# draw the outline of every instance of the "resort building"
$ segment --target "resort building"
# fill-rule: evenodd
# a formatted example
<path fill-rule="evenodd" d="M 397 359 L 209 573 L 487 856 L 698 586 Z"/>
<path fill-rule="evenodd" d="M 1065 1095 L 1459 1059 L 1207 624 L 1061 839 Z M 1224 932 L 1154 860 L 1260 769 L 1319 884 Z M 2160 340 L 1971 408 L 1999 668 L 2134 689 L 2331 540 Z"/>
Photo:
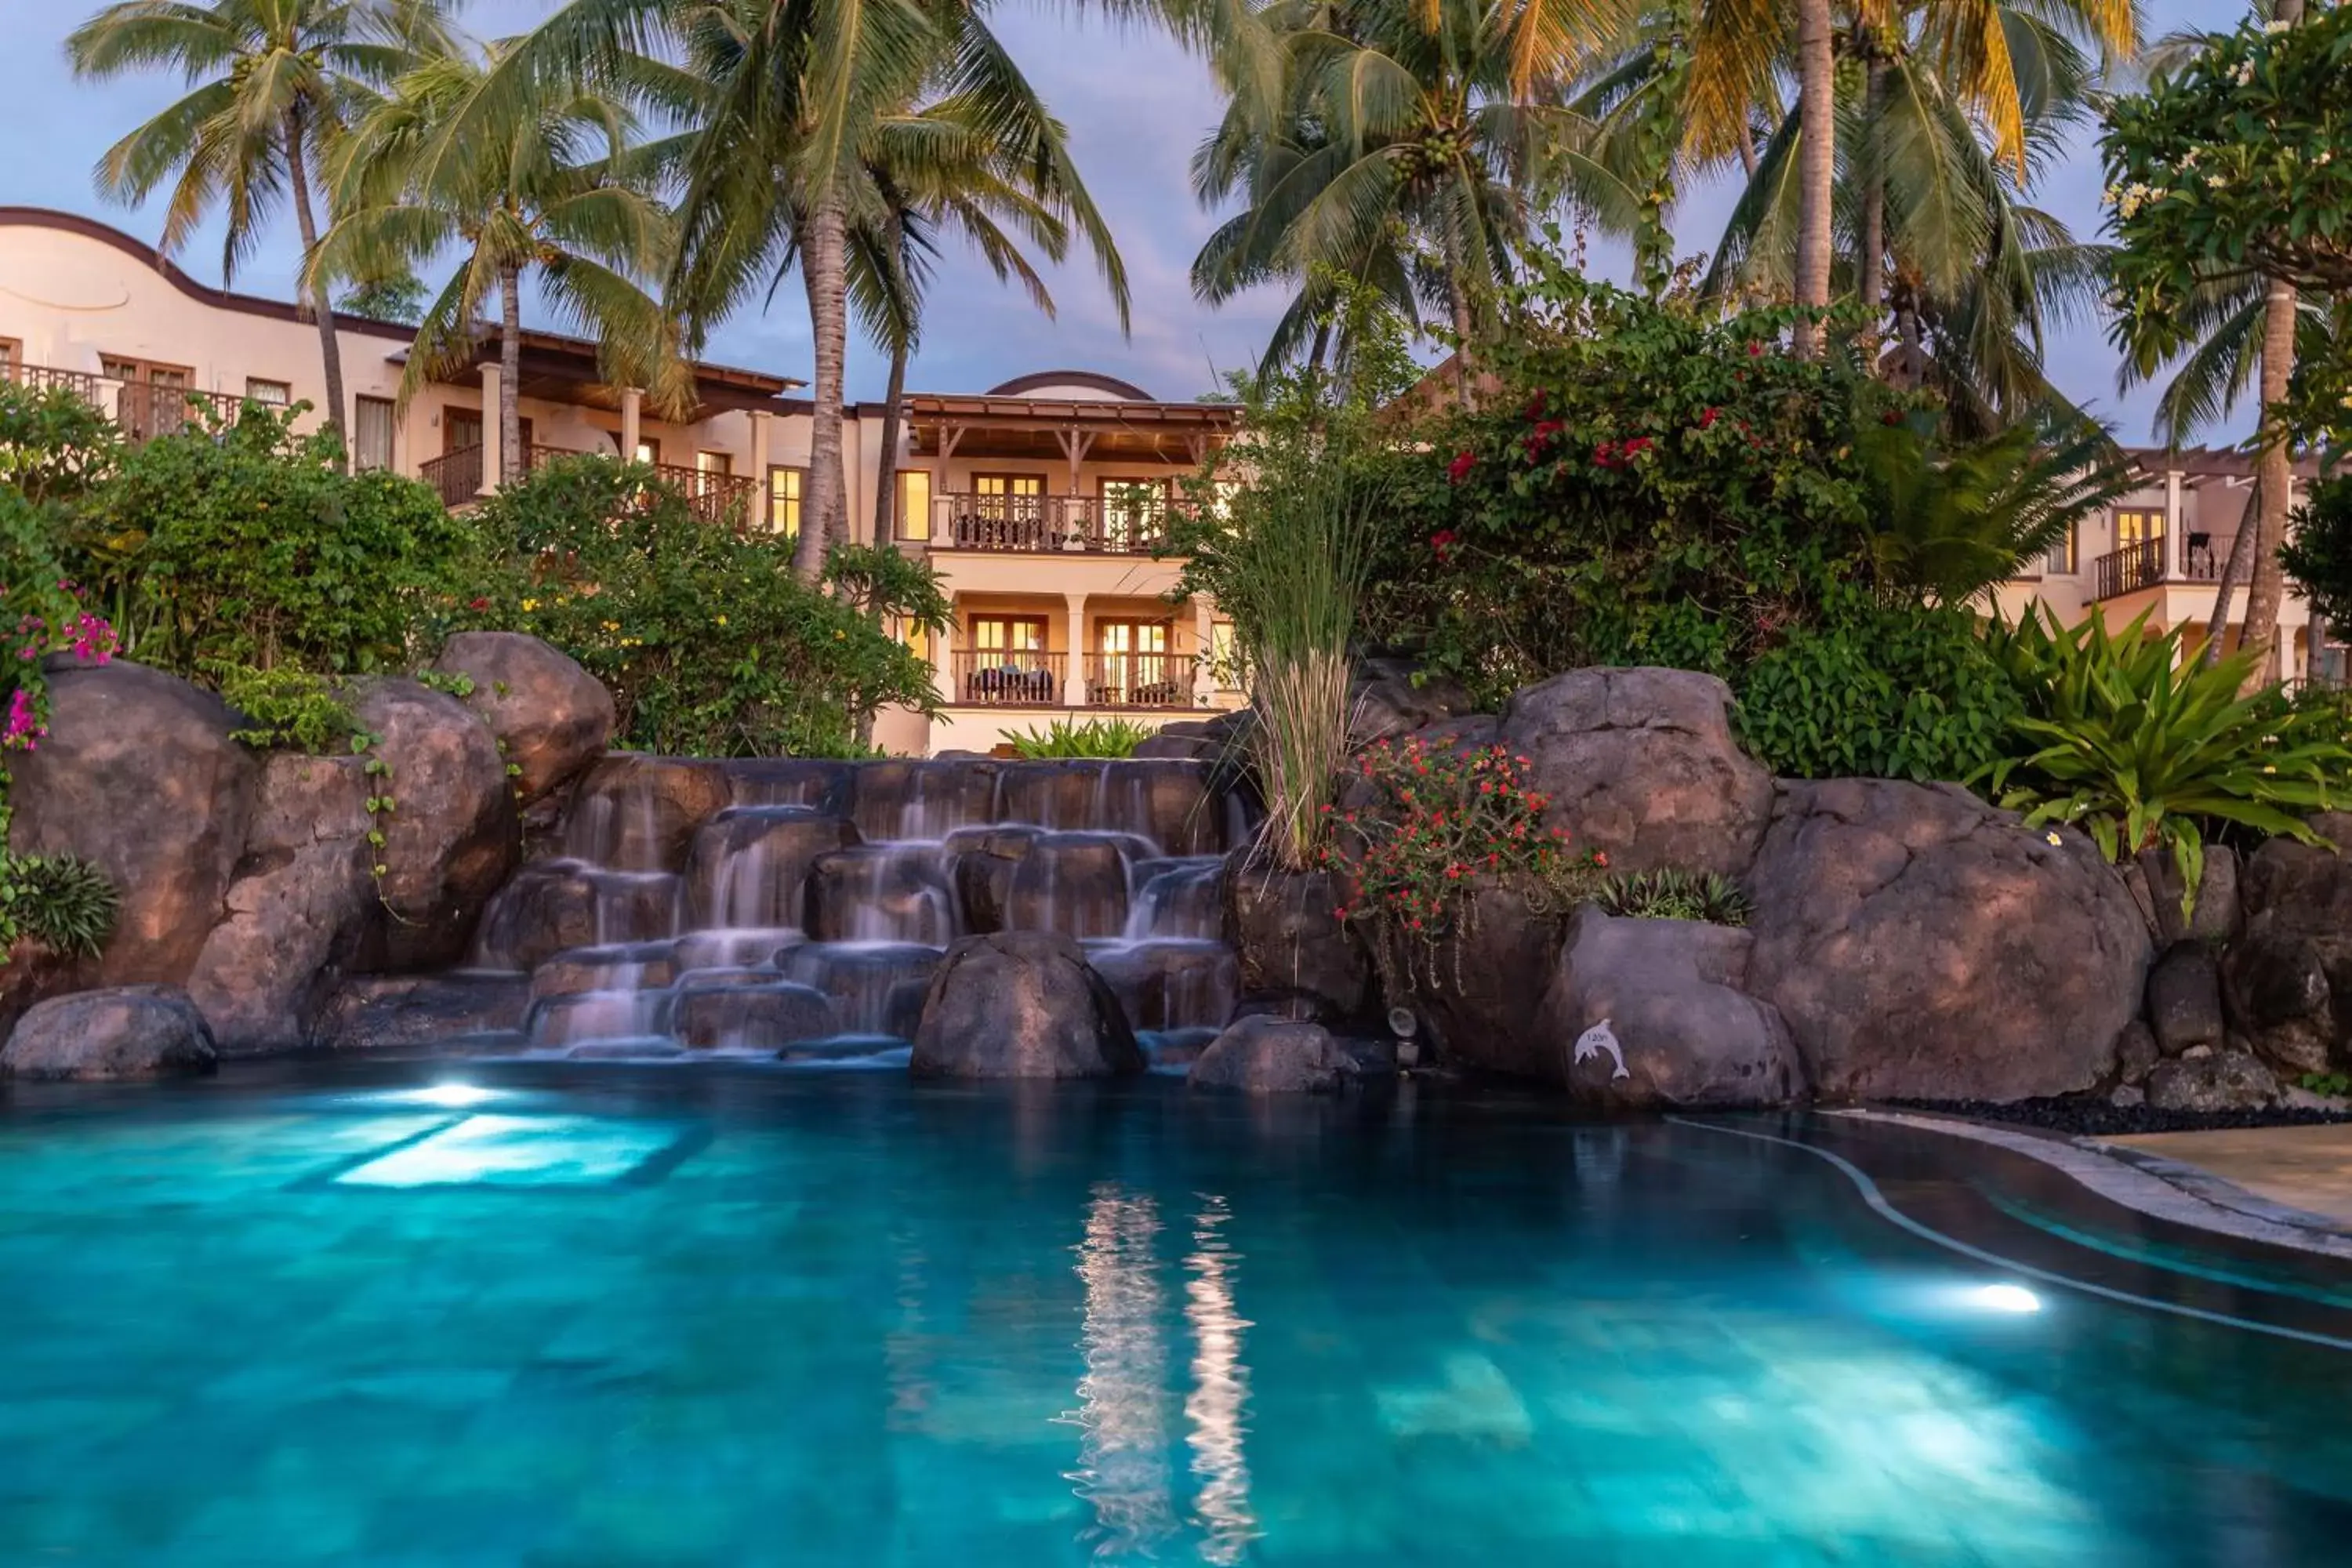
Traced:
<path fill-rule="evenodd" d="M 956 611 L 949 637 L 911 638 L 933 661 L 942 713 L 885 712 L 877 722 L 877 743 L 906 755 L 996 749 L 1007 731 L 1036 730 L 1056 721 L 1114 715 L 1149 726 L 1236 704 L 1224 626 L 1206 601 L 1177 598 L 1183 562 L 1156 554 L 1184 497 L 1182 481 L 1232 436 L 1234 410 L 1219 404 L 1160 401 L 1128 383 L 1080 371 L 1023 376 L 975 395 L 910 393 L 905 399 L 889 506 L 878 509 L 885 405 L 852 407 L 844 434 L 851 533 L 925 555 L 946 580 Z M 310 403 L 319 421 L 326 400 L 317 327 L 289 303 L 206 287 L 133 237 L 86 217 L 38 208 L 0 207 L 0 378 L 68 388 L 107 412 L 135 439 L 181 429 L 201 405 Z M 794 378 L 709 362 L 694 365 L 698 405 L 678 420 L 658 418 L 639 392 L 602 383 L 592 342 L 536 331 L 524 334 L 520 390 L 525 467 L 576 453 L 630 454 L 661 468 L 710 520 L 794 533 L 810 452 L 811 408 Z M 487 495 L 501 471 L 499 345 L 487 339 L 468 368 L 398 402 L 412 329 L 341 314 L 336 320 L 354 462 L 422 479 L 455 508 Z"/>

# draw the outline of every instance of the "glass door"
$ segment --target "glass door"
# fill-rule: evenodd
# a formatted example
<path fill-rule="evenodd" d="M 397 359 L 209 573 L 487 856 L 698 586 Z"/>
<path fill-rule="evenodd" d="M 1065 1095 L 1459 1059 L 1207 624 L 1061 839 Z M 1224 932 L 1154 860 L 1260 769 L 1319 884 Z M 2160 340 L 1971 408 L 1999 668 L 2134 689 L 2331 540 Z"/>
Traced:
<path fill-rule="evenodd" d="M 1047 620 L 1042 616 L 975 616 L 970 622 L 972 650 L 962 680 L 962 700 L 972 703 L 1056 704 L 1060 696 L 1051 657 L 1047 652 Z"/>
<path fill-rule="evenodd" d="M 1102 524 L 1101 548 L 1116 552 L 1131 552 L 1149 548 L 1161 531 L 1165 489 L 1157 481 L 1106 479 L 1100 481 Z"/>
<path fill-rule="evenodd" d="M 974 521 L 979 531 L 973 544 L 1013 550 L 1038 550 L 1045 548 L 1043 525 L 1045 484 L 1042 475 L 974 475 Z"/>
<path fill-rule="evenodd" d="M 1104 621 L 1097 626 L 1097 702 L 1111 705 L 1150 704 L 1165 705 L 1169 679 L 1169 624 L 1164 622 Z"/>

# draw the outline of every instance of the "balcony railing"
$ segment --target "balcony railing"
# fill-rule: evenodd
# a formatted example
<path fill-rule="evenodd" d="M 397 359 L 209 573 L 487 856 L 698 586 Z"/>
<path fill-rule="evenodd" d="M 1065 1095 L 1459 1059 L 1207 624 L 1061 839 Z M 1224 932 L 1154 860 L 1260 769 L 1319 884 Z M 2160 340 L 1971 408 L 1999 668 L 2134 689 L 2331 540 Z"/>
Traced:
<path fill-rule="evenodd" d="M 673 465 L 654 465 L 656 473 L 678 490 L 694 514 L 704 521 L 742 529 L 748 522 L 750 503 L 758 488 L 752 479 Z M 446 506 L 453 509 L 471 504 L 478 498 L 483 480 L 483 447 L 478 445 L 452 451 L 420 466 L 420 479 L 435 488 Z M 558 459 L 583 457 L 616 461 L 613 454 L 532 445 L 524 447 L 523 469 L 527 474 Z"/>
<path fill-rule="evenodd" d="M 931 541 L 935 548 L 1003 552 L 1150 554 L 1163 552 L 1171 520 L 1189 503 L 1162 498 L 1122 498 L 941 494 L 932 497 Z"/>
<path fill-rule="evenodd" d="M 0 363 L 0 378 L 32 389 L 64 391 L 109 418 L 129 441 L 141 442 L 177 433 L 202 422 L 198 410 L 207 410 L 225 418 L 235 418 L 244 400 L 240 396 L 50 367 Z"/>
<path fill-rule="evenodd" d="M 950 704 L 981 706 L 1057 707 L 1063 705 L 1066 654 L 1036 650 L 957 650 L 950 654 Z"/>
<path fill-rule="evenodd" d="M 1160 653 L 1100 653 L 1087 656 L 1085 666 L 1084 704 L 1091 707 L 1189 708 L 1195 705 L 1194 684 L 1195 661 L 1189 656 Z"/>
<path fill-rule="evenodd" d="M 2103 601 L 2168 582 L 2195 584 L 2218 582 L 2225 566 L 2229 541 L 2215 542 L 2210 535 L 2193 532 L 2188 534 L 2180 563 L 2168 574 L 2166 562 L 2166 540 L 2161 536 L 2135 542 L 2096 558 L 2094 563 L 2095 596 Z"/>

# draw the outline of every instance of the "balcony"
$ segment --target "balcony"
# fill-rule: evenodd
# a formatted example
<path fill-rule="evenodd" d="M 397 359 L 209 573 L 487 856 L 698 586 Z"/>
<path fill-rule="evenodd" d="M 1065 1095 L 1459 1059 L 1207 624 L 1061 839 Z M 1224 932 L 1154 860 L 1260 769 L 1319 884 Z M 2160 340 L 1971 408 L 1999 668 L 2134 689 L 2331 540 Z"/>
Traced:
<path fill-rule="evenodd" d="M 2168 575 L 2166 540 L 2161 536 L 2137 542 L 2096 558 L 2094 563 L 2095 598 L 2104 601 L 2166 584 L 2210 584 L 2218 582 L 2225 566 L 2230 541 L 2217 542 L 2210 534 L 2190 531 L 2180 565 Z"/>
<path fill-rule="evenodd" d="M 1068 655 L 1056 652 L 993 649 L 990 650 L 956 650 L 950 654 L 950 690 L 946 700 L 951 704 L 972 706 L 1055 707 L 1062 705 Z"/>
<path fill-rule="evenodd" d="M 129 441 L 141 443 L 202 425 L 199 409 L 233 420 L 245 400 L 236 395 L 107 376 L 99 374 L 0 362 L 0 379 L 37 390 L 66 392 L 108 418 Z"/>
<path fill-rule="evenodd" d="M 1101 653 L 1087 656 L 1084 671 L 1086 681 L 1085 701 L 1089 707 L 1164 709 L 1195 707 L 1194 685 L 1195 661 L 1191 656 L 1159 653 Z"/>
<path fill-rule="evenodd" d="M 751 501 L 758 490 L 754 479 L 675 465 L 656 464 L 654 471 L 679 491 L 695 515 L 703 521 L 741 529 L 748 525 Z M 457 449 L 420 465 L 419 479 L 435 489 L 446 507 L 455 510 L 478 500 L 483 482 L 483 448 L 478 445 Z M 532 445 L 525 448 L 523 468 L 527 474 L 558 459 L 584 457 L 616 461 L 613 454 Z"/>
<path fill-rule="evenodd" d="M 931 540 L 933 549 L 1015 553 L 1081 553 L 1146 556 L 1163 553 L 1171 520 L 1190 508 L 1187 502 L 1161 498 L 1122 498 L 1107 500 L 1100 497 L 942 494 L 932 497 Z"/>

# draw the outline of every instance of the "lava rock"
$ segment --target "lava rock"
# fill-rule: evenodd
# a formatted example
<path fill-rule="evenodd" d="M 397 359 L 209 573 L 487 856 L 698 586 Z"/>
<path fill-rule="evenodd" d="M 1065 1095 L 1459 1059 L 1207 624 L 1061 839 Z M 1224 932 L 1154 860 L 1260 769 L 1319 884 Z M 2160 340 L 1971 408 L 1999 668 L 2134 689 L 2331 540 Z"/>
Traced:
<path fill-rule="evenodd" d="M 478 1037 L 509 1035 L 522 1030 L 530 1005 L 530 984 L 526 976 L 464 973 L 441 975 L 359 976 L 342 980 L 329 994 L 310 1026 L 310 1045 L 336 1052 L 428 1049 Z"/>
<path fill-rule="evenodd" d="M 2327 1071 L 2334 1058 L 2336 1035 L 2333 985 L 2318 944 L 2305 936 L 2274 929 L 2257 929 L 2230 948 L 2221 973 L 2231 1020 L 2264 1058 L 2294 1073 Z"/>
<path fill-rule="evenodd" d="M 1241 1019 L 1222 1032 L 1192 1064 L 1186 1079 L 1192 1087 L 1242 1091 L 1255 1094 L 1336 1091 L 1355 1069 L 1354 1060 L 1322 1026 L 1314 1023 L 1286 1022 L 1261 1016 Z"/>
<path fill-rule="evenodd" d="M 803 924 L 815 942 L 889 941 L 941 946 L 955 933 L 955 901 L 943 856 L 896 845 L 866 845 L 820 854 L 811 863 Z"/>
<path fill-rule="evenodd" d="M 2214 944 L 2235 939 L 2242 931 L 2242 877 L 2237 854 L 2226 846 L 2210 845 L 2206 847 L 2202 875 L 2191 914 L 2184 920 L 2181 910 L 2182 883 L 2170 850 L 2157 847 L 2142 853 L 2124 868 L 2124 876 L 2158 942 L 2166 946 L 2189 938 Z"/>
<path fill-rule="evenodd" d="M 575 790 L 565 827 L 564 852 L 598 867 L 627 871 L 679 871 L 698 830 L 732 802 L 732 786 L 722 765 L 711 762 L 624 752 L 610 754 L 594 763 Z"/>
<path fill-rule="evenodd" d="M 2221 1051 L 2197 1058 L 2184 1058 L 2161 1063 L 2150 1073 L 2147 1085 L 2147 1105 L 2158 1110 L 2205 1112 L 2241 1110 L 2268 1107 L 2279 1101 L 2281 1091 L 2276 1077 L 2257 1058 L 2243 1052 Z"/>
<path fill-rule="evenodd" d="M 1356 748 L 1472 713 L 1476 704 L 1459 679 L 1421 669 L 1406 660 L 1373 657 L 1359 660 L 1349 694 L 1349 742 Z"/>
<path fill-rule="evenodd" d="M 669 1032 L 688 1049 L 737 1048 L 778 1048 L 801 1041 L 825 1037 L 840 1031 L 833 1009 L 825 995 L 807 985 L 772 982 L 768 984 L 706 985 L 689 982 L 681 984 L 672 1005 Z"/>
<path fill-rule="evenodd" d="M 369 753 L 388 769 L 373 785 L 396 804 L 373 823 L 385 837 L 376 862 L 384 867 L 355 967 L 367 972 L 404 973 L 449 965 L 466 954 L 484 910 L 520 859 L 520 821 L 494 735 L 456 699 L 405 679 L 367 682 L 352 706 L 358 724 L 377 738 Z"/>
<path fill-rule="evenodd" d="M 799 927 L 803 921 L 806 883 L 819 856 L 859 844 L 857 829 L 843 817 L 814 815 L 796 807 L 734 807 L 725 810 L 697 832 L 685 870 L 690 924 L 697 927 L 749 928 Z"/>
<path fill-rule="evenodd" d="M 162 985 L 140 985 L 81 992 L 47 1000 L 32 1006 L 17 1023 L 0 1052 L 0 1075 L 50 1080 L 118 1080 L 211 1071 L 217 1061 L 214 1043 L 202 1013 L 183 991 Z"/>
<path fill-rule="evenodd" d="M 1549 1045 L 1549 1078 L 1565 1083 L 1578 1102 L 1608 1110 L 1772 1106 L 1786 1103 L 1804 1093 L 1803 1064 L 1778 1011 L 1741 991 L 1755 938 L 1747 931 L 1692 921 L 1618 918 L 1587 906 L 1575 918 L 1543 1005 L 1541 1037 Z M 1614 1055 L 1595 1040 L 1577 1060 L 1580 1041 L 1604 1024 L 1619 1047 Z"/>
<path fill-rule="evenodd" d="M 509 763 L 520 771 L 512 776 L 513 787 L 525 805 L 542 799 L 604 753 L 615 727 L 615 704 L 610 692 L 573 659 L 539 638 L 511 632 L 477 631 L 451 636 L 431 668 L 440 672 L 470 678 L 475 689 L 463 700 L 486 721 Z"/>
<path fill-rule="evenodd" d="M 537 965 L 530 973 L 530 994 L 534 1000 L 593 992 L 664 988 L 674 983 L 679 968 L 677 943 L 659 942 L 578 948 L 562 952 Z"/>
<path fill-rule="evenodd" d="M 1530 787 L 1549 797 L 1543 820 L 1574 832 L 1579 847 L 1605 851 L 1617 868 L 1631 871 L 1669 868 L 1740 875 L 1748 869 L 1773 811 L 1772 775 L 1741 749 L 1731 730 L 1731 691 L 1715 676 L 1658 668 L 1587 668 L 1563 674 L 1514 694 L 1500 718 L 1499 741 L 1528 759 Z"/>
<path fill-rule="evenodd" d="M 2116 1049 L 2119 1080 L 2126 1085 L 2139 1085 L 2162 1058 L 2155 1035 L 2146 1023 L 2134 1019 L 2118 1036 Z"/>
<path fill-rule="evenodd" d="M 2176 1057 L 2193 1046 L 2221 1044 L 2225 1032 L 2220 970 L 2210 949 L 2200 940 L 2183 940 L 2168 946 L 2150 969 L 2147 985 L 2147 1017 L 2160 1054 Z"/>
<path fill-rule="evenodd" d="M 1128 911 L 1129 865 L 1117 841 L 1106 835 L 1055 832 L 1034 838 L 1028 853 L 1016 861 L 1004 898 L 1003 929 L 1055 931 L 1078 938 L 1113 937 L 1123 931 Z"/>
<path fill-rule="evenodd" d="M 1013 879 L 1021 862 L 1029 855 L 1043 830 L 1023 826 L 963 830 L 950 836 L 945 847 L 954 857 L 956 894 L 970 932 L 985 933 L 1007 929 Z"/>
<path fill-rule="evenodd" d="M 1059 1079 L 1108 1076 L 1143 1071 L 1146 1058 L 1110 987 L 1089 967 L 1076 942 L 1055 933 L 1003 932 L 963 939 L 950 948 L 928 992 L 914 1038 L 910 1069 L 918 1077 Z"/>
<path fill-rule="evenodd" d="M 1315 999 L 1318 1020 L 1341 1027 L 1361 1020 L 1376 1001 L 1369 956 L 1336 912 L 1341 906 L 1341 884 L 1329 871 L 1285 872 L 1250 861 L 1248 851 L 1235 851 L 1223 879 L 1226 941 L 1236 953 L 1241 988 L 1245 996 L 1266 994 Z"/>
<path fill-rule="evenodd" d="M 1748 991 L 1779 1008 L 1799 1047 L 1815 1093 L 1833 1098 L 2005 1100 L 2084 1092 L 2113 1078 L 2117 1036 L 2140 1011 L 2151 947 L 2146 926 L 2124 883 L 2081 837 L 2032 830 L 1957 787 L 1869 779 L 1786 784 L 1747 886 L 1757 906 Z"/>
<path fill-rule="evenodd" d="M 230 736 L 240 721 L 218 697 L 161 671 L 120 660 L 102 666 L 52 662 L 49 732 L 37 749 L 11 760 L 9 848 L 18 854 L 75 854 L 105 870 L 121 899 L 116 927 L 100 959 L 75 966 L 80 985 L 181 984 L 187 979 L 215 923 L 246 845 L 260 772 L 251 752 Z"/>
<path fill-rule="evenodd" d="M 1559 1051 L 1542 1024 L 1546 989 L 1559 959 L 1569 925 L 1569 913 L 1530 900 L 1528 889 L 1481 876 L 1462 893 L 1454 920 L 1443 938 L 1404 965 L 1414 974 L 1414 1001 L 1438 1047 L 1452 1058 L 1486 1070 L 1557 1083 L 1561 1081 Z M 1409 945 L 1416 939 L 1400 931 L 1393 940 Z"/>

